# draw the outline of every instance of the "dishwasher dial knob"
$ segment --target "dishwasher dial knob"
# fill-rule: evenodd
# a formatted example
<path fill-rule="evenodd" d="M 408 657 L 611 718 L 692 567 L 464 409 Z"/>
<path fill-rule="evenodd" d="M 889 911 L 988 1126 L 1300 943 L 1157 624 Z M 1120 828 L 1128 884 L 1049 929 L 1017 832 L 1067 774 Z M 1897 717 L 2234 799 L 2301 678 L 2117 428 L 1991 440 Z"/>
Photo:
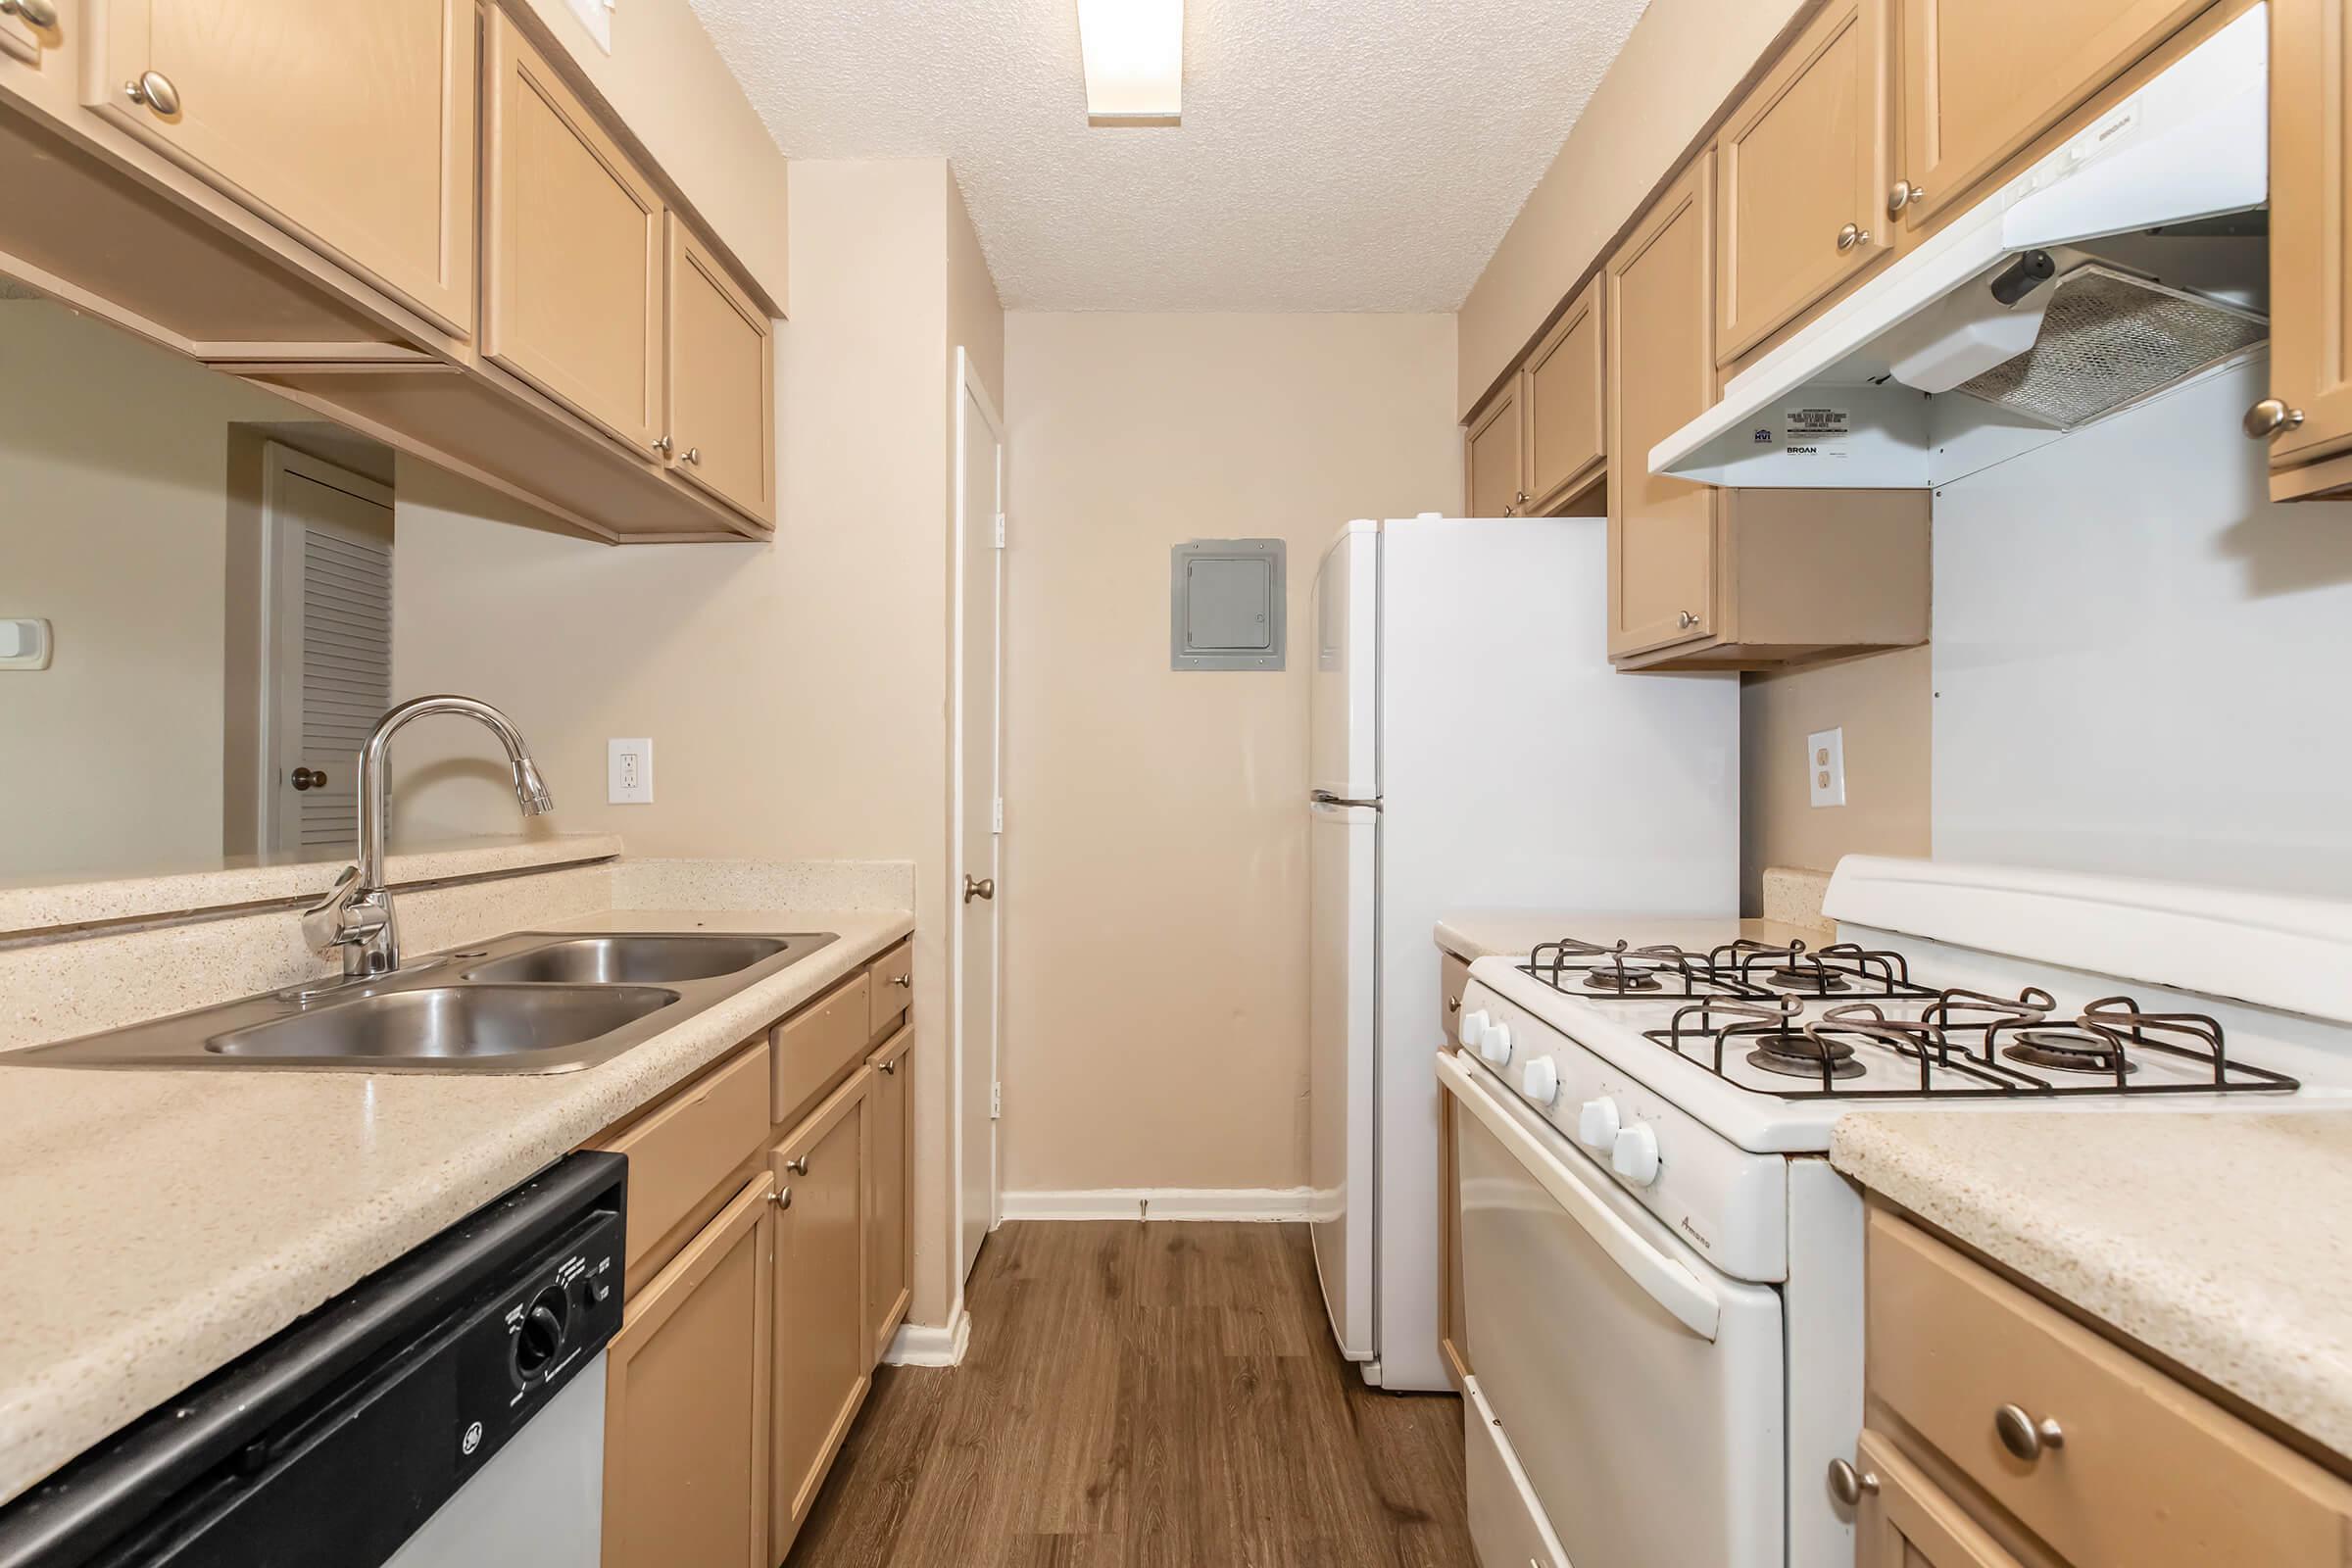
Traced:
<path fill-rule="evenodd" d="M 1580 1144 L 1596 1153 L 1606 1153 L 1612 1150 L 1620 1127 L 1620 1114 L 1616 1102 L 1610 1098 L 1604 1097 L 1584 1102 L 1580 1108 L 1576 1137 Z"/>
<path fill-rule="evenodd" d="M 1551 1055 L 1534 1057 L 1525 1065 L 1522 1076 L 1522 1094 L 1530 1101 L 1540 1106 L 1548 1108 L 1557 1098 L 1559 1085 L 1556 1064 Z"/>
<path fill-rule="evenodd" d="M 1612 1144 L 1611 1164 L 1613 1171 L 1630 1185 L 1646 1188 L 1657 1180 L 1661 1164 L 1656 1133 L 1647 1123 L 1636 1123 L 1617 1132 Z"/>
<path fill-rule="evenodd" d="M 1504 1023 L 1493 1023 L 1484 1028 L 1479 1043 L 1480 1055 L 1490 1064 L 1498 1068 L 1508 1064 L 1512 1054 L 1512 1043 L 1509 1029 Z"/>
<path fill-rule="evenodd" d="M 1490 1013 L 1484 1009 L 1462 1011 L 1457 1022 L 1457 1044 L 1466 1049 L 1477 1049 L 1485 1031 L 1492 1021 Z"/>
<path fill-rule="evenodd" d="M 514 1371 L 525 1380 L 535 1376 L 552 1362 L 563 1348 L 565 1332 L 565 1320 L 570 1304 L 562 1289 L 551 1287 L 539 1294 L 523 1316 L 514 1338 L 513 1350 Z"/>

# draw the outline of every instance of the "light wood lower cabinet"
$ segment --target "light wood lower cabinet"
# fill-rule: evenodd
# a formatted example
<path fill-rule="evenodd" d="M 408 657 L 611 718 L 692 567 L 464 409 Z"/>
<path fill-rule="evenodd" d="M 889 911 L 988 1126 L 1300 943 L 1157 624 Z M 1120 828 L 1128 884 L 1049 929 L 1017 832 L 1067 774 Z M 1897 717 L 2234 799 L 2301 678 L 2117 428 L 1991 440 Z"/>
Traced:
<path fill-rule="evenodd" d="M 902 1030 L 868 1058 L 873 1075 L 866 1100 L 867 1307 L 873 1361 L 882 1358 L 909 1304 L 911 1286 L 911 1030 Z"/>
<path fill-rule="evenodd" d="M 1881 1435 L 1865 1431 L 1857 1446 L 1856 1465 L 1870 1487 L 1857 1510 L 1855 1568 L 2019 1568 L 2018 1559 L 2002 1548 L 1964 1509 L 1938 1489 Z"/>
<path fill-rule="evenodd" d="M 456 335 L 470 333 L 474 312 L 477 17 L 473 0 L 317 0 L 260 6 L 249 0 L 112 0 L 102 8 L 61 4 L 59 10 L 105 18 L 86 39 L 91 107 L 279 225 L 314 244 Z"/>
<path fill-rule="evenodd" d="M 1451 1096 L 1446 1096 L 1441 1106 L 1439 1164 L 1440 1277 L 1439 1282 L 1440 1349 L 1445 1370 L 1458 1392 L 1474 1370 L 1469 1347 L 1459 1218 L 1458 1118 L 1461 1109 Z M 1450 953 L 1441 953 L 1441 1009 L 1439 1050 L 1451 1044 L 1468 977 L 1468 963 Z"/>
<path fill-rule="evenodd" d="M 764 1171 L 742 1188 L 707 1228 L 629 1302 L 621 1330 L 608 1349 L 603 1568 L 669 1568 L 685 1562 L 718 1568 L 772 1568 L 767 1552 L 774 1221 L 771 1177 Z"/>
<path fill-rule="evenodd" d="M 769 1554 L 780 1562 L 805 1519 L 836 1451 L 864 1396 L 873 1363 L 873 1344 L 865 1286 L 866 1102 L 874 1073 L 862 1067 L 773 1151 L 770 1163 L 778 1191 L 774 1257 L 775 1296 Z"/>

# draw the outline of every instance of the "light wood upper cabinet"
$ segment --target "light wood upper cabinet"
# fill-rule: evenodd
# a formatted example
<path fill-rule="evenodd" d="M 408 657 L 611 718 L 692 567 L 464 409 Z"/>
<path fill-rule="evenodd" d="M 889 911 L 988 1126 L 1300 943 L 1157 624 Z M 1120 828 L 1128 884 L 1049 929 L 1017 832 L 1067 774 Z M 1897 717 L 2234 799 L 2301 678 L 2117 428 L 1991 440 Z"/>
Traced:
<path fill-rule="evenodd" d="M 484 211 L 486 283 L 483 354 L 652 461 L 661 460 L 664 416 L 664 208 L 651 184 L 501 10 L 491 16 Z"/>
<path fill-rule="evenodd" d="M 1505 517 L 1520 514 L 1532 497 L 1527 493 L 1523 458 L 1523 434 L 1520 399 L 1521 376 L 1515 371 L 1480 414 L 1474 416 L 1467 430 L 1465 454 L 1466 515 L 1473 517 Z"/>
<path fill-rule="evenodd" d="M 1712 623 L 1716 492 L 1710 486 L 1649 472 L 1646 455 L 1657 441 L 1704 411 L 1714 400 L 1716 367 L 1713 326 L 1714 224 L 1713 157 L 1703 152 L 1659 199 L 1605 266 L 1603 311 L 1606 329 L 1607 449 L 1618 456 L 1609 490 L 1609 653 L 1623 655 L 1705 637 Z"/>
<path fill-rule="evenodd" d="M 911 1098 L 910 1093 L 912 1031 L 904 1029 L 869 1059 L 875 1075 L 866 1100 L 867 1306 L 874 1359 L 886 1351 L 910 1300 Z"/>
<path fill-rule="evenodd" d="M 1605 411 L 1602 281 L 1596 277 L 1581 292 L 1533 351 L 1519 382 L 1525 405 L 1527 490 L 1534 496 L 1528 510 L 1544 515 L 1550 513 L 1604 476 L 1608 449 Z"/>
<path fill-rule="evenodd" d="M 1717 361 L 1729 364 L 1850 276 L 1889 251 L 1895 227 L 1884 213 L 1894 132 L 1888 89 L 1887 10 L 1894 0 L 1838 0 L 1815 20 L 1726 122 L 1717 140 L 1718 196 Z"/>
<path fill-rule="evenodd" d="M 473 328 L 477 23 L 473 0 L 110 0 L 102 29 L 89 39 L 92 106 L 241 202 L 319 248 L 455 335 Z"/>
<path fill-rule="evenodd" d="M 628 1303 L 627 1317 L 608 1349 L 603 1568 L 668 1568 L 681 1562 L 715 1568 L 769 1568 L 767 1519 L 773 1223 L 770 1177 L 764 1172 L 742 1189 L 685 1250 Z"/>
<path fill-rule="evenodd" d="M 55 20 L 45 26 L 36 26 L 18 9 L 0 11 L 0 74 L 23 67 L 36 73 L 46 70 L 52 55 L 63 42 L 64 29 L 70 20 L 78 25 L 79 16 L 67 17 L 71 7 L 62 0 L 50 0 L 57 13 Z"/>
<path fill-rule="evenodd" d="M 770 322 L 673 212 L 668 219 L 667 281 L 668 413 L 664 429 L 672 444 L 670 460 L 679 475 L 762 521 L 774 515 L 774 431 L 772 336 Z"/>
<path fill-rule="evenodd" d="M 1978 183 L 2041 131 L 2049 128 L 2175 28 L 2207 6 L 2206 0 L 1901 0 L 1900 46 L 1901 133 L 1896 175 L 1921 192 L 1906 204 L 1901 220 L 1916 226 L 1973 201 Z"/>
<path fill-rule="evenodd" d="M 2272 325 L 2269 393 L 2278 404 L 2273 432 L 2264 437 L 2259 418 L 2249 432 L 2270 442 L 2274 495 L 2281 499 L 2339 490 L 2352 482 L 2352 464 L 2332 463 L 2320 469 L 2300 470 L 2300 465 L 2352 448 L 2352 31 L 2342 0 L 2272 0 L 2270 166 L 2272 193 L 2269 260 Z"/>
<path fill-rule="evenodd" d="M 830 1462 L 864 1395 L 873 1360 L 872 1321 L 867 1313 L 864 1267 L 866 1167 L 864 1107 L 874 1072 L 863 1067 L 773 1151 L 771 1166 L 779 1193 L 775 1247 L 775 1337 L 769 1562 L 781 1561 L 812 1503 Z"/>

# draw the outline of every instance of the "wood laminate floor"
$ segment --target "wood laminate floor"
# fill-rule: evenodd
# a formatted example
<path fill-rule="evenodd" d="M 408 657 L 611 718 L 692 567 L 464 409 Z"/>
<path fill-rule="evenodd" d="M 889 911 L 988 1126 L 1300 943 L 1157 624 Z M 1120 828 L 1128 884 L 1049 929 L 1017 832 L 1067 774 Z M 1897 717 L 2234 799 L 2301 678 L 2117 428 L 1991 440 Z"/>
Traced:
<path fill-rule="evenodd" d="M 788 1561 L 788 1568 L 1031 1568 L 1076 1564 L 1184 1568 L 1473 1568 L 1464 1516 L 1460 1401 L 1450 1396 L 1372 1392 L 1336 1353 L 1322 1313 L 1306 1232 L 1296 1224 L 1007 1223 L 987 1242 L 969 1290 L 973 1331 L 964 1364 L 954 1369 L 884 1368 Z"/>

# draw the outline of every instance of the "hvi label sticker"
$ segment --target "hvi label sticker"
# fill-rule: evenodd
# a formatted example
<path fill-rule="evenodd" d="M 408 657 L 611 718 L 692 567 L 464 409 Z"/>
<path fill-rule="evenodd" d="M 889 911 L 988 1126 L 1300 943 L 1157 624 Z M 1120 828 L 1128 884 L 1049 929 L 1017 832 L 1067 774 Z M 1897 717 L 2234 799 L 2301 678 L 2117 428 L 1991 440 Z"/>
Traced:
<path fill-rule="evenodd" d="M 1783 449 L 1787 455 L 1840 458 L 1847 456 L 1841 447 L 1851 432 L 1850 409 L 1817 406 L 1788 409 L 1783 415 Z"/>

